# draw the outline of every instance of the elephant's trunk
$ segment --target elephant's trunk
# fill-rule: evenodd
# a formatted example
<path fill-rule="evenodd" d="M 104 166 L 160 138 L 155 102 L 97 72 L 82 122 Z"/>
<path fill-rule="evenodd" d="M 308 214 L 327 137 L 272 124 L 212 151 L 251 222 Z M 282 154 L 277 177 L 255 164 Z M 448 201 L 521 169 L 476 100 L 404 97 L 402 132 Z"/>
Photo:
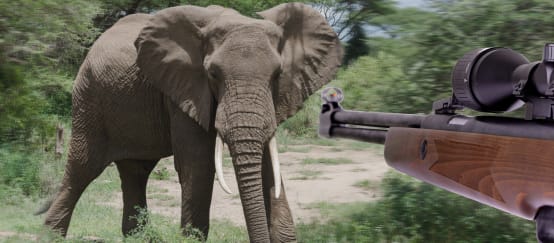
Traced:
<path fill-rule="evenodd" d="M 263 194 L 262 169 L 262 161 L 264 146 L 268 144 L 276 129 L 275 115 L 271 93 L 268 88 L 257 86 L 251 84 L 247 86 L 228 87 L 220 102 L 216 119 L 216 127 L 220 133 L 225 143 L 227 143 L 232 157 L 248 231 L 251 242 L 269 242 L 270 239 Z"/>
<path fill-rule="evenodd" d="M 229 145 L 232 157 L 241 199 L 249 236 L 251 242 L 269 242 L 269 232 L 263 195 L 262 178 L 262 155 L 263 147 L 261 143 L 247 140 L 239 142 L 230 142 Z"/>

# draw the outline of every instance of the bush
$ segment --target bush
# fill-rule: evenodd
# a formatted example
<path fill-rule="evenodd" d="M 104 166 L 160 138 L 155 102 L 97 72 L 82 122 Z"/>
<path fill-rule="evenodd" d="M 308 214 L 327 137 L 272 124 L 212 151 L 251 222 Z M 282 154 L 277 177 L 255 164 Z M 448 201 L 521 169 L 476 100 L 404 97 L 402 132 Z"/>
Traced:
<path fill-rule="evenodd" d="M 309 97 L 305 102 L 302 109 L 293 116 L 282 123 L 279 128 L 281 130 L 286 130 L 290 134 L 295 136 L 312 138 L 317 137 L 317 133 L 319 118 L 319 114 L 321 107 L 322 101 L 321 103 L 320 92 L 316 92 L 316 93 Z"/>
<path fill-rule="evenodd" d="M 2 171 L 2 177 L 0 177 L 0 184 L 3 184 L 9 187 L 14 187 L 14 190 L 20 189 L 23 194 L 28 195 L 32 195 L 40 191 L 39 163 L 35 160 L 39 159 L 33 154 L 29 154 L 15 146 L 8 147 L 4 146 L 0 148 L 0 158 L 2 158 L 2 163 L 0 163 L 0 171 Z"/>
<path fill-rule="evenodd" d="M 346 69 L 341 70 L 338 74 L 336 80 L 331 83 L 332 86 L 337 86 L 343 90 L 345 98 L 342 104 L 345 109 L 368 111 L 403 112 L 411 113 L 424 112 L 431 110 L 431 103 L 426 98 L 419 95 L 413 95 L 423 90 L 419 83 L 409 79 L 407 74 L 402 68 L 402 59 L 392 54 L 381 52 L 373 56 L 365 56 L 361 57 Z"/>
<path fill-rule="evenodd" d="M 362 208 L 333 219 L 326 223 L 317 223 L 305 225 L 299 225 L 299 241 L 304 242 L 536 242 L 533 223 L 510 215 L 430 185 L 396 173 L 389 173 L 382 182 L 383 198 L 376 202 L 367 204 Z"/>
<path fill-rule="evenodd" d="M 191 235 L 188 237 L 184 237 L 180 228 L 170 220 L 166 218 L 158 217 L 154 218 L 152 224 L 151 221 L 152 215 L 143 209 L 139 209 L 139 214 L 135 218 L 138 223 L 138 227 L 131 232 L 131 236 L 125 239 L 125 242 L 188 242 L 192 243 L 201 242 L 204 238 L 201 232 L 192 228 L 186 228 L 187 235 Z"/>

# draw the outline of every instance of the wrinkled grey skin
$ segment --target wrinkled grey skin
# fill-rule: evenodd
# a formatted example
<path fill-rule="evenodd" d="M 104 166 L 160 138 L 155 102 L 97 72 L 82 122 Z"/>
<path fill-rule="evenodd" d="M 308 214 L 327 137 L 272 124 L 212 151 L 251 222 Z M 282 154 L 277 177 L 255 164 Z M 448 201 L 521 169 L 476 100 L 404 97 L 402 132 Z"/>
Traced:
<path fill-rule="evenodd" d="M 242 16 L 233 10 L 215 6 L 204 8 L 189 6 L 169 8 L 152 15 L 139 14 L 127 16 L 119 21 L 96 41 L 82 65 L 75 82 L 73 94 L 73 130 L 68 161 L 61 188 L 47 213 L 45 224 L 65 236 L 75 204 L 88 184 L 98 176 L 110 162 L 115 161 L 121 177 L 124 203 L 123 233 L 127 234 L 138 225 L 131 217 L 137 214 L 135 206 L 146 207 L 145 190 L 148 176 L 160 158 L 173 155 L 182 188 L 182 203 L 181 226 L 192 225 L 207 235 L 209 226 L 209 211 L 214 179 L 214 155 L 215 137 L 218 132 L 230 148 L 249 235 L 251 242 L 280 242 L 295 241 L 294 226 L 284 189 L 278 199 L 274 198 L 274 186 L 268 151 L 268 140 L 274 135 L 277 125 L 296 112 L 307 97 L 335 76 L 341 57 L 341 48 L 336 35 L 318 12 L 304 4 L 283 4 L 258 14 L 265 19 L 255 19 Z"/>

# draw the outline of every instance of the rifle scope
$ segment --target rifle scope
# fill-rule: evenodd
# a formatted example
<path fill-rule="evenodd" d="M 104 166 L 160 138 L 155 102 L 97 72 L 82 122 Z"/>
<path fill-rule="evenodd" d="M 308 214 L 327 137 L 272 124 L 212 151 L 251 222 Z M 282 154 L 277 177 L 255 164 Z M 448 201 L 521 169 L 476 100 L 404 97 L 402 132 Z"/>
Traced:
<path fill-rule="evenodd" d="M 453 93 L 451 98 L 435 102 L 434 109 L 437 113 L 449 114 L 454 112 L 454 110 L 466 107 L 477 111 L 498 113 L 516 110 L 526 104 L 526 112 L 525 119 L 529 120 L 542 119 L 554 120 L 554 43 L 547 43 L 544 48 L 542 61 L 530 62 L 524 55 L 507 48 L 483 48 L 474 50 L 465 54 L 455 65 L 452 72 L 452 85 Z"/>

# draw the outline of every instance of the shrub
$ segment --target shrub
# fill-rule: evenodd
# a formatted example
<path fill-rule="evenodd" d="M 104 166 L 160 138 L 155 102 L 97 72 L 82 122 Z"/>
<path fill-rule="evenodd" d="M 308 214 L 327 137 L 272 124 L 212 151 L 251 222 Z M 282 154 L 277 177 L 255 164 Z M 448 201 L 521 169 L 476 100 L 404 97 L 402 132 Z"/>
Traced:
<path fill-rule="evenodd" d="M 34 154 L 30 154 L 16 146 L 8 148 L 7 146 L 2 146 L 0 149 L 0 157 L 2 161 L 0 164 L 0 171 L 2 171 L 2 177 L 0 177 L 0 184 L 3 184 L 9 187 L 14 187 L 19 189 L 26 195 L 32 195 L 36 193 L 40 190 L 40 186 L 39 165 L 36 160 L 39 158 Z"/>
<path fill-rule="evenodd" d="M 189 242 L 191 243 L 202 242 L 203 237 L 201 232 L 192 228 L 184 229 L 189 237 L 184 237 L 181 233 L 181 229 L 167 218 L 159 217 L 152 218 L 153 216 L 143 209 L 139 209 L 139 213 L 135 218 L 138 223 L 138 227 L 132 231 L 130 237 L 126 238 L 125 242 Z M 151 224 L 151 218 L 153 222 Z"/>
<path fill-rule="evenodd" d="M 394 173 L 389 173 L 382 182 L 383 198 L 376 202 L 367 204 L 361 208 L 347 214 L 336 216 L 327 223 L 316 223 L 304 225 L 299 225 L 299 242 L 306 242 L 536 242 L 533 223 L 510 215 L 425 183 L 419 182 L 407 176 Z"/>
<path fill-rule="evenodd" d="M 280 130 L 286 130 L 290 134 L 296 136 L 313 138 L 317 137 L 317 129 L 319 122 L 319 114 L 321 107 L 320 91 L 315 93 L 307 99 L 303 105 L 302 109 L 293 116 L 285 121 L 279 126 Z"/>

